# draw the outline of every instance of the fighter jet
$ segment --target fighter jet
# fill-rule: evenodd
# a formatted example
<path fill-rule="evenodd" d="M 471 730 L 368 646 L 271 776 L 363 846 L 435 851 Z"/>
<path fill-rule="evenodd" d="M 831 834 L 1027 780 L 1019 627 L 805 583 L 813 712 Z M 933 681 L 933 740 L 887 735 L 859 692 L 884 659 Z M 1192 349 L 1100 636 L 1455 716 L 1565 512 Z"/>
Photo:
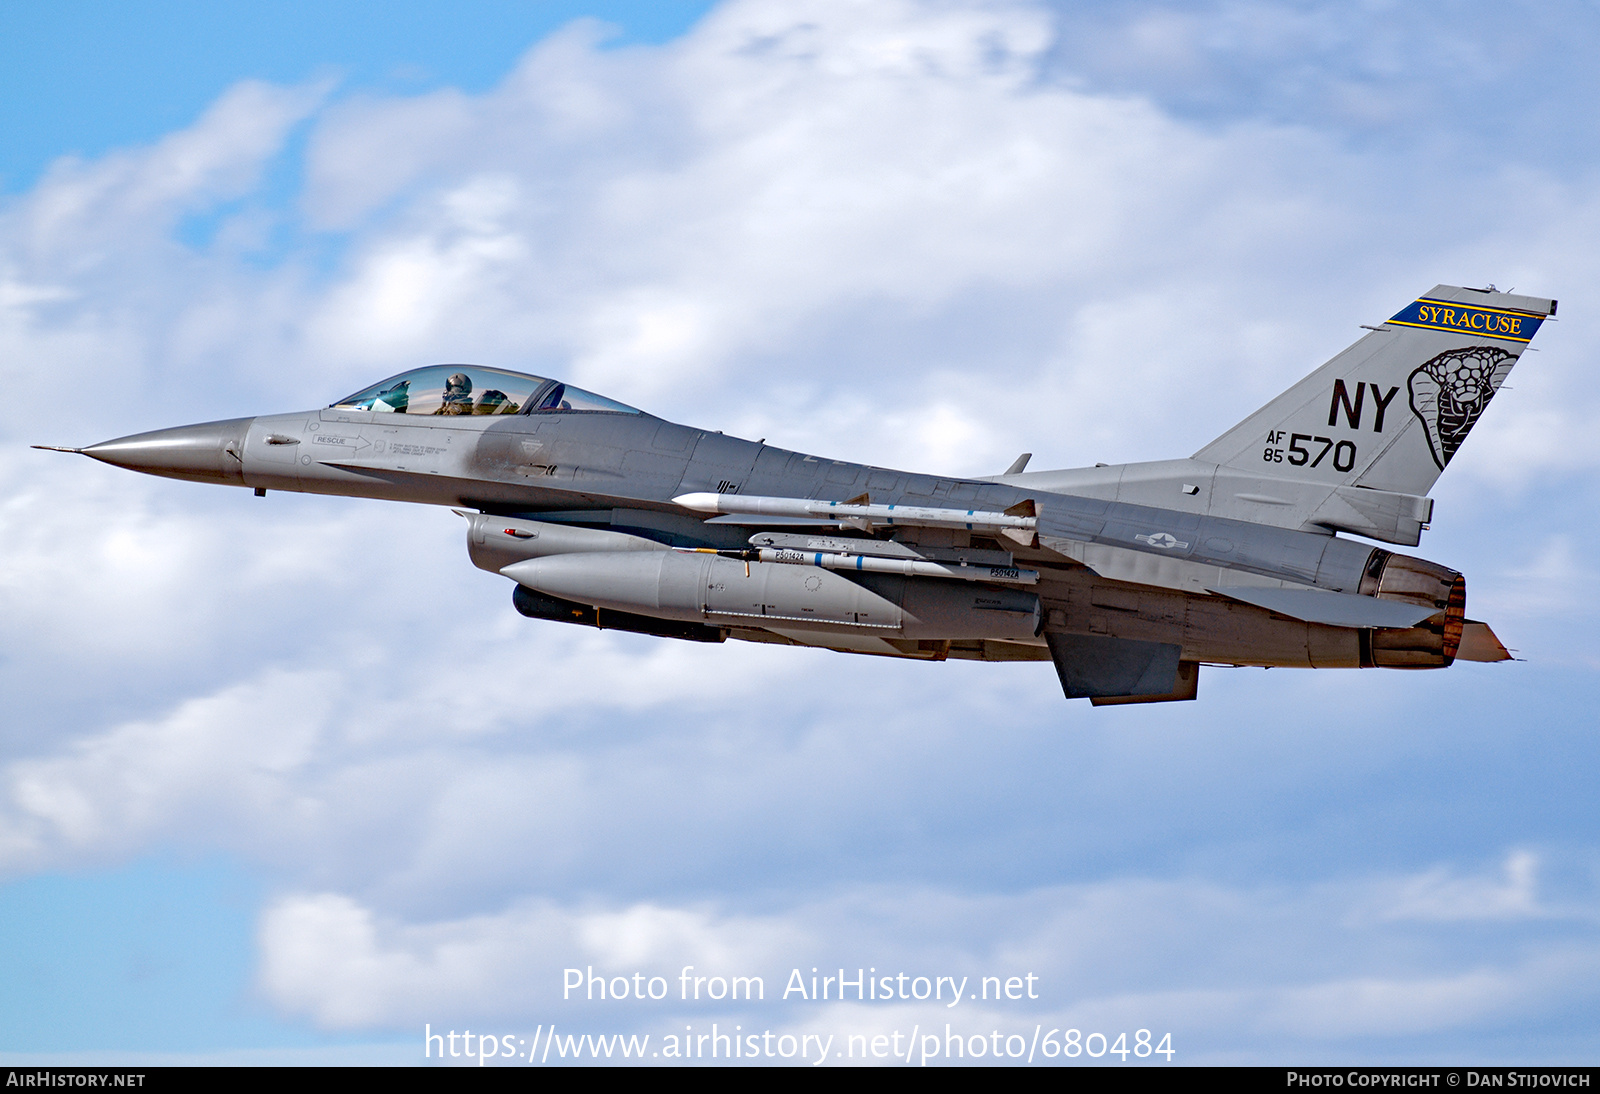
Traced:
<path fill-rule="evenodd" d="M 471 562 L 511 580 L 514 609 L 531 618 L 713 644 L 735 639 L 914 659 L 1053 662 L 1066 696 L 1106 705 L 1195 699 L 1201 665 L 1331 668 L 1445 668 L 1457 660 L 1502 661 L 1511 656 L 1486 624 L 1466 618 L 1466 581 L 1455 569 L 1370 543 L 1416 547 L 1434 512 L 1429 492 L 1557 301 L 1440 284 L 1405 308 L 1189 458 L 1028 473 L 1026 453 L 999 476 L 968 478 L 902 471 L 802 453 L 671 422 L 552 378 L 460 363 L 415 368 L 315 410 L 160 429 L 69 451 L 150 475 L 245 487 L 450 505 L 465 517 Z"/>

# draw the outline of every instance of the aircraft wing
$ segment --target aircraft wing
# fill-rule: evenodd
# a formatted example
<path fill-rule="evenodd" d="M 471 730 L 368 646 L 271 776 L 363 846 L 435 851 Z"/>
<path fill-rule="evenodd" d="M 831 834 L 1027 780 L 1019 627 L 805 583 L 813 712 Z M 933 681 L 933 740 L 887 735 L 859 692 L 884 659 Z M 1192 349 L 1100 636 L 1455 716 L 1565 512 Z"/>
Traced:
<path fill-rule="evenodd" d="M 1095 568 L 1081 556 L 1084 544 L 1205 567 L 1210 585 L 1232 587 L 1221 572 L 1229 570 L 1341 593 L 1357 589 L 1372 547 L 1328 534 L 1293 530 L 1132 504 L 1053 494 L 1025 498 L 1003 510 L 959 509 L 923 506 L 873 505 L 865 495 L 845 502 L 698 492 L 675 497 L 674 502 L 696 512 L 804 519 L 827 518 L 868 532 L 875 527 L 922 527 L 964 530 L 993 535 L 1025 547 L 1037 547 Z"/>
<path fill-rule="evenodd" d="M 1192 584 L 1204 573 L 1203 591 L 1307 622 L 1353 629 L 1407 629 L 1440 612 L 1437 606 L 1343 591 L 1360 587 L 1361 573 L 1374 548 L 1327 534 L 1298 531 L 1136 505 L 1056 495 L 1029 498 L 1002 511 L 871 504 L 866 495 L 847 501 L 699 493 L 678 496 L 673 501 L 695 511 L 753 518 L 828 519 L 869 531 L 875 526 L 959 529 L 999 536 L 1060 555 L 1115 580 L 1171 587 Z M 1484 659 L 1498 659 L 1499 644 L 1485 626 Z M 1101 572 L 1100 555 L 1111 561 L 1110 572 Z M 873 568 L 859 559 L 849 568 Z M 1149 559 L 1129 567 L 1126 559 Z"/>

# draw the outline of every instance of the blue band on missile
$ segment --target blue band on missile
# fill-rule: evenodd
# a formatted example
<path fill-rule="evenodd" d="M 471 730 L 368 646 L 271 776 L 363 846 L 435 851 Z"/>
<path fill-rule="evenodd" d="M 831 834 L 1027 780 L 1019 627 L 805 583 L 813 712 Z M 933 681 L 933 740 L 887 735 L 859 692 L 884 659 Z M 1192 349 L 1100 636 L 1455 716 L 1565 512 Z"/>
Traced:
<path fill-rule="evenodd" d="M 1416 301 L 1389 320 L 1389 324 L 1483 336 L 1525 344 L 1534 336 L 1545 317 L 1538 314 L 1515 310 L 1487 308 L 1422 298 Z"/>

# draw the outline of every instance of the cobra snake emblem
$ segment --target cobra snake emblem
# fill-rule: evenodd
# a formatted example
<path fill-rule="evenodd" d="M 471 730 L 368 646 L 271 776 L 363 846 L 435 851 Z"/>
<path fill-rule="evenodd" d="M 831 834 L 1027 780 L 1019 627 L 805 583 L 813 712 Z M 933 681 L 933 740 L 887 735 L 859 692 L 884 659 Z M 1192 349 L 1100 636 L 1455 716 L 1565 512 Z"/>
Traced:
<path fill-rule="evenodd" d="M 1481 415 L 1517 360 L 1516 355 L 1495 347 L 1477 346 L 1452 350 L 1439 354 L 1412 372 L 1408 381 L 1411 409 L 1424 426 L 1433 458 L 1441 470 L 1446 466 Z"/>

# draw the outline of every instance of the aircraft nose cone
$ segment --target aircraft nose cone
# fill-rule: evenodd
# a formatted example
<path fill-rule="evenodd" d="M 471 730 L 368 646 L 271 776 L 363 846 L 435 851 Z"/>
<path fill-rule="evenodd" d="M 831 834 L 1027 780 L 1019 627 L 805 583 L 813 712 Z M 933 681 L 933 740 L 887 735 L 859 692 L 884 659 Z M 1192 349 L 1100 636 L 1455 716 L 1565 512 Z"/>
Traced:
<path fill-rule="evenodd" d="M 85 455 L 116 466 L 151 474 L 200 482 L 242 484 L 244 439 L 253 418 L 242 418 L 152 431 L 95 444 L 81 450 Z"/>

